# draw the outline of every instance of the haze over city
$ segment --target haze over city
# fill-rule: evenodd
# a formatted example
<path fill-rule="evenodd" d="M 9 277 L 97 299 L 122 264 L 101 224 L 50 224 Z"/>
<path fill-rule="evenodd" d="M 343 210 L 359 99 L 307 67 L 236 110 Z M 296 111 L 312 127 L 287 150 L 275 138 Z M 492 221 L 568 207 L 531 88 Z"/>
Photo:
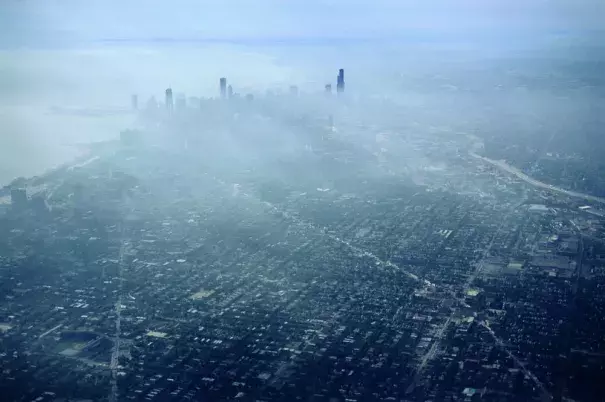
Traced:
<path fill-rule="evenodd" d="M 449 99 L 463 97 L 471 110 L 485 103 L 463 94 L 475 82 L 471 76 L 487 70 L 480 87 L 484 92 L 502 84 L 510 92 L 521 84 L 506 78 L 504 60 L 515 63 L 521 74 L 530 76 L 567 73 L 577 80 L 590 79 L 600 70 L 585 71 L 602 57 L 603 2 L 597 1 L 534 1 L 526 2 L 438 1 L 418 2 L 402 1 L 291 1 L 242 1 L 168 2 L 54 1 L 40 3 L 29 1 L 10 1 L 3 3 L 1 51 L 3 74 L 0 82 L 5 130 L 0 180 L 4 182 L 23 174 L 34 174 L 78 154 L 65 143 L 111 138 L 127 121 L 122 116 L 100 119 L 48 115 L 49 106 L 112 107 L 128 105 L 128 94 L 159 95 L 159 88 L 170 85 L 187 94 L 209 96 L 215 92 L 217 77 L 227 75 L 241 86 L 258 90 L 295 84 L 308 91 L 321 86 L 335 68 L 348 65 L 349 75 L 356 78 L 353 89 L 402 98 L 411 103 L 437 102 L 443 94 Z M 560 113 L 549 113 L 549 108 L 573 107 L 571 113 L 602 115 L 598 110 L 587 110 L 586 104 L 599 97 L 598 89 L 572 86 L 552 99 L 550 86 L 540 78 L 540 88 L 521 94 L 483 93 L 504 112 L 538 104 L 537 117 L 549 121 Z M 32 157 L 17 159 L 15 149 Z M 584 63 L 570 67 L 568 57 Z M 455 108 L 443 109 L 444 121 Z M 452 94 L 452 85 L 461 90 Z M 560 96 L 574 97 L 566 102 Z"/>
<path fill-rule="evenodd" d="M 603 401 L 605 299 L 601 290 L 605 283 L 605 75 L 605 2 L 597 0 L 426 0 L 305 0 L 142 1 L 10 0 L 0 5 L 0 338 L 0 392 L 11 400 L 63 401 L 182 400 L 235 401 Z"/>

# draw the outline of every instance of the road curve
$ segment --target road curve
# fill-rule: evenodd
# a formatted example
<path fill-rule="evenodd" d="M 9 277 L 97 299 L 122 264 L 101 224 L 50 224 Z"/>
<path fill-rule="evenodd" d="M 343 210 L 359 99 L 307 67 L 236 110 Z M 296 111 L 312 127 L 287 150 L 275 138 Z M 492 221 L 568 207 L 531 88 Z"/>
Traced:
<path fill-rule="evenodd" d="M 561 193 L 571 197 L 584 199 L 590 201 L 605 204 L 605 198 L 590 195 L 568 190 L 549 184 L 537 180 L 525 174 L 515 167 L 509 165 L 505 162 L 500 160 L 499 161 L 490 159 L 479 155 L 473 152 L 468 152 L 472 157 L 476 158 L 495 166 L 504 171 L 509 173 L 534 186 L 555 192 Z"/>

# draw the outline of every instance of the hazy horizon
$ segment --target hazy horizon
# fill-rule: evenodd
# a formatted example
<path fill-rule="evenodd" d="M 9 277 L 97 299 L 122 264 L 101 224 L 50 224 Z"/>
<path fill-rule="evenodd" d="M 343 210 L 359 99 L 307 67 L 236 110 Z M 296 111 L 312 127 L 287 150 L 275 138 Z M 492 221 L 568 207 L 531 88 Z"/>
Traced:
<path fill-rule="evenodd" d="M 294 1 L 285 3 L 271 0 L 258 2 L 218 1 L 139 2 L 63 1 L 9 1 L 2 4 L 0 46 L 0 113 L 6 125 L 1 141 L 0 184 L 19 176 L 36 174 L 72 158 L 77 152 L 69 144 L 114 138 L 132 123 L 127 117 L 82 117 L 49 115 L 48 109 L 54 106 L 82 108 L 128 106 L 131 93 L 138 93 L 142 105 L 149 96 L 160 98 L 165 87 L 172 86 L 176 92 L 194 96 L 215 96 L 219 77 L 226 76 L 236 89 L 253 92 L 269 89 L 286 89 L 293 84 L 308 92 L 321 90 L 324 84 L 333 81 L 338 68 L 346 68 L 350 92 L 404 98 L 406 102 L 422 104 L 430 90 L 434 99 L 448 85 L 462 88 L 474 80 L 456 78 L 466 73 L 492 71 L 497 64 L 521 61 L 520 73 L 538 75 L 543 66 L 554 65 L 570 56 L 591 63 L 605 61 L 602 44 L 605 6 L 599 1 L 498 1 L 488 4 L 475 0 L 453 3 L 434 0 L 420 4 L 408 1 Z M 483 88 L 496 86 L 506 75 L 501 70 L 485 80 Z M 537 91 L 526 93 L 528 99 L 541 96 Z M 435 75 L 444 77 L 435 90 Z M 598 88 L 593 95 L 600 97 L 602 88 Z"/>
<path fill-rule="evenodd" d="M 305 401 L 309 402 L 598 401 L 605 391 L 605 314 L 605 0 L 3 0 L 0 6 L 0 251 L 0 391 L 7 401 Z"/>

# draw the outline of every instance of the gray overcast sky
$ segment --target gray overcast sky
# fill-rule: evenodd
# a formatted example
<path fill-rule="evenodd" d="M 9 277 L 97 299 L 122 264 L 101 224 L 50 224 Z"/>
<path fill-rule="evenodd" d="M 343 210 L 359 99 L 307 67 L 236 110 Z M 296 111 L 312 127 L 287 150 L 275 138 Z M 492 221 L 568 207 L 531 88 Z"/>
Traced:
<path fill-rule="evenodd" d="M 605 1 L 601 0 L 377 0 L 182 0 L 131 0 L 127 1 L 107 0 L 19 0 L 4 0 L 0 23 L 4 46 L 19 42 L 32 46 L 50 40 L 147 39 L 157 37 L 181 39 L 186 38 L 240 39 L 259 38 L 282 39 L 294 38 L 375 37 L 404 36 L 408 34 L 492 34 L 496 35 L 517 34 L 545 34 L 553 32 L 573 33 L 601 30 L 605 27 Z"/>

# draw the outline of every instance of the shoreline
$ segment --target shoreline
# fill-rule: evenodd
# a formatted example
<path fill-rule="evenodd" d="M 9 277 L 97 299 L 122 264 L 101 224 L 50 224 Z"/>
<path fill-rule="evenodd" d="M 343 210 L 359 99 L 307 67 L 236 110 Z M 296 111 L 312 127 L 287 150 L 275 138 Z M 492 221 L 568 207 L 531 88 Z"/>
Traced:
<path fill-rule="evenodd" d="M 74 147 L 80 147 L 84 149 L 74 157 L 64 162 L 44 170 L 38 174 L 35 174 L 27 176 L 18 176 L 13 178 L 8 181 L 0 183 L 0 197 L 5 195 L 10 192 L 10 189 L 16 181 L 23 181 L 25 187 L 31 186 L 33 180 L 37 180 L 46 181 L 51 176 L 78 166 L 94 158 L 98 158 L 99 148 L 104 145 L 116 144 L 118 140 L 113 139 L 111 140 L 98 141 L 89 143 L 73 144 Z"/>

